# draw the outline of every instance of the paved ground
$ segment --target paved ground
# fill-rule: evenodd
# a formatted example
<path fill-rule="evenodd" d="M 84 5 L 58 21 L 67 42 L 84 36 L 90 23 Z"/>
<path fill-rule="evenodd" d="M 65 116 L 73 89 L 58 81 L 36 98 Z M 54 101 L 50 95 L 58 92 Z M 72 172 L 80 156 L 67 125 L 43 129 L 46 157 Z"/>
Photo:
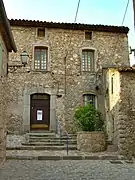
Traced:
<path fill-rule="evenodd" d="M 122 164 L 113 164 L 108 161 L 55 161 L 34 161 L 36 160 L 30 161 L 10 161 L 12 160 L 5 162 L 5 165 L 0 168 L 0 180 L 135 180 L 135 163 L 131 164 L 126 163 L 122 161 L 121 160 Z"/>
<path fill-rule="evenodd" d="M 66 150 L 57 151 L 51 150 L 53 151 L 49 150 L 48 151 L 46 150 L 7 150 L 7 156 L 15 155 L 26 156 L 26 155 L 29 156 L 40 156 L 38 155 L 45 156 L 51 156 L 51 155 L 55 156 L 59 155 L 58 156 L 62 155 L 61 156 L 67 155 L 67 154 Z M 104 151 L 104 152 L 93 153 L 83 152 L 75 150 L 69 150 L 68 154 L 73 156 L 82 155 L 92 155 L 96 156 L 105 155 L 118 155 L 118 153 L 116 152 L 108 152 Z"/>

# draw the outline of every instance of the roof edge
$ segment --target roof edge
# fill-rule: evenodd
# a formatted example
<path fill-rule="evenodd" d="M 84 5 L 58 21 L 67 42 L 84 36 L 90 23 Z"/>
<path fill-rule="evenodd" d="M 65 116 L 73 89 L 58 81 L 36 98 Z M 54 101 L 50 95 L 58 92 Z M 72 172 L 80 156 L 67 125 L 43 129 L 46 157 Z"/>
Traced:
<path fill-rule="evenodd" d="M 89 24 L 73 23 L 66 23 L 54 22 L 40 21 L 19 19 L 10 19 L 12 20 L 8 20 L 10 21 L 10 25 L 12 26 L 16 26 L 33 27 L 41 27 L 56 28 L 67 29 L 84 30 L 98 31 L 111 32 L 122 33 L 126 33 L 126 35 L 129 31 L 129 28 L 128 27 L 120 26 L 99 25 Z"/>
<path fill-rule="evenodd" d="M 106 66 L 102 68 L 103 70 L 106 69 L 114 69 L 120 72 L 135 72 L 135 66 L 134 65 L 132 66 Z"/>

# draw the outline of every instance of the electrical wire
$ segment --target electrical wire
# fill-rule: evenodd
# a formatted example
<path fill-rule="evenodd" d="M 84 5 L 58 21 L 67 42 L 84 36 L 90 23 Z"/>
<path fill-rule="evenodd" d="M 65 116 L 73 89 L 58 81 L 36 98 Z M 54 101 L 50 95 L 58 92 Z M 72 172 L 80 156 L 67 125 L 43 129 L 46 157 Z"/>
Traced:
<path fill-rule="evenodd" d="M 66 79 L 67 73 L 67 66 L 66 68 L 67 64 L 67 58 L 69 50 L 70 44 L 71 46 L 71 41 L 73 33 L 74 27 L 76 22 L 79 9 L 80 1 L 81 0 L 78 0 L 78 2 L 76 12 L 74 21 L 72 30 L 70 34 L 70 39 L 68 45 L 66 54 L 64 59 L 65 69 L 65 89 L 64 87 L 65 91 L 65 95 L 66 95 L 67 81 L 67 77 Z"/>
<path fill-rule="evenodd" d="M 69 50 L 69 46 L 71 45 L 71 41 L 74 28 L 77 18 L 80 4 L 80 0 L 78 0 L 78 2 L 75 16 L 72 30 L 70 36 L 70 38 L 67 50 L 66 54 L 65 59 L 66 60 Z"/>
<path fill-rule="evenodd" d="M 127 3 L 126 7 L 123 18 L 122 23 L 123 26 L 125 19 L 128 7 L 129 3 L 130 0 L 128 0 Z"/>
<path fill-rule="evenodd" d="M 127 0 L 126 8 L 125 9 L 122 21 L 121 25 L 123 26 L 127 12 L 129 3 L 130 0 Z M 115 54 L 115 49 L 116 51 L 118 44 L 119 46 L 120 34 L 117 39 L 117 40 L 116 44 L 114 48 L 114 52 Z"/>
<path fill-rule="evenodd" d="M 80 2 L 80 0 L 78 2 L 76 13 L 74 23 L 76 22 L 78 13 Z"/>

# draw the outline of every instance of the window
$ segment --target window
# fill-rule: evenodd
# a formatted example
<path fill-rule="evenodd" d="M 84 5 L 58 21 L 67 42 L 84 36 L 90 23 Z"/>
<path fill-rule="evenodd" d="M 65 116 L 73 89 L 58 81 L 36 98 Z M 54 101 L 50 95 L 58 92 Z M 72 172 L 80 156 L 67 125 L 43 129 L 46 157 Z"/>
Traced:
<path fill-rule="evenodd" d="M 93 50 L 85 49 L 87 50 L 83 50 L 82 53 L 82 70 L 85 71 L 94 71 L 94 51 Z"/>
<path fill-rule="evenodd" d="M 45 37 L 45 28 L 38 28 L 37 31 L 37 36 L 40 37 Z"/>
<path fill-rule="evenodd" d="M 114 82 L 113 83 L 114 80 L 112 75 L 111 80 L 111 92 L 113 95 L 114 90 L 114 86 L 113 88 Z"/>
<path fill-rule="evenodd" d="M 48 48 L 46 47 L 35 47 L 34 54 L 34 69 L 39 70 L 47 70 L 48 55 Z"/>
<path fill-rule="evenodd" d="M 85 34 L 85 40 L 92 40 L 92 32 L 86 31 Z"/>
<path fill-rule="evenodd" d="M 93 105 L 95 107 L 96 106 L 95 99 L 96 96 L 92 94 L 87 94 L 83 95 L 83 98 L 84 106 L 88 105 L 89 103 Z"/>
<path fill-rule="evenodd" d="M 49 99 L 50 98 L 49 94 L 46 94 L 42 93 L 44 94 L 38 93 L 34 93 L 36 94 L 32 94 L 31 97 L 32 100 L 40 100 Z"/>

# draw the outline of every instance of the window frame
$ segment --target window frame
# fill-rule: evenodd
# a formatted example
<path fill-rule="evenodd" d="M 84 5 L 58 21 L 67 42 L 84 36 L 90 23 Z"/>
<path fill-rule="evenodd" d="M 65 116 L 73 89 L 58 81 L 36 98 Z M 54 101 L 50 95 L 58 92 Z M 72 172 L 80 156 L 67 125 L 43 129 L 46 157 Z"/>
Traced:
<path fill-rule="evenodd" d="M 36 37 L 41 38 L 45 38 L 46 36 L 46 28 L 42 27 L 38 27 L 36 30 Z M 39 30 L 44 30 L 44 36 L 39 36 L 38 33 Z"/>
<path fill-rule="evenodd" d="M 84 48 L 86 49 L 82 49 L 81 58 L 81 68 L 83 72 L 95 72 L 95 50 L 94 49 Z M 92 61 L 90 61 L 90 67 L 88 67 L 88 53 L 91 53 L 89 54 L 93 53 Z M 85 55 L 84 58 L 84 68 L 83 65 L 83 52 L 87 52 L 87 59 L 85 62 Z M 89 68 L 91 69 L 88 69 Z"/>
<path fill-rule="evenodd" d="M 36 71 L 48 71 L 49 70 L 49 66 L 48 68 L 49 64 L 48 66 L 49 62 L 49 57 L 48 52 L 49 54 L 49 48 L 46 46 L 44 46 L 40 45 L 42 46 L 38 45 L 36 46 L 34 46 L 34 51 L 33 56 L 34 54 L 33 63 L 33 69 Z M 40 49 L 40 50 L 42 49 L 46 49 L 46 69 L 42 69 L 41 66 L 41 59 L 40 62 L 40 69 L 36 69 L 35 66 L 35 57 L 36 49 Z"/>
<path fill-rule="evenodd" d="M 87 96 L 91 96 L 92 97 L 93 95 L 94 99 L 94 103 L 95 104 L 91 103 L 90 104 L 93 104 L 94 107 L 97 108 L 97 96 L 95 94 L 91 93 L 84 93 L 83 96 L 83 106 L 85 106 L 89 104 L 90 103 L 87 101 L 87 104 L 85 104 L 86 102 L 85 97 Z"/>
<path fill-rule="evenodd" d="M 89 41 L 93 40 L 93 31 L 84 31 L 84 39 L 85 41 Z M 86 39 L 86 33 L 91 33 L 91 39 Z"/>

